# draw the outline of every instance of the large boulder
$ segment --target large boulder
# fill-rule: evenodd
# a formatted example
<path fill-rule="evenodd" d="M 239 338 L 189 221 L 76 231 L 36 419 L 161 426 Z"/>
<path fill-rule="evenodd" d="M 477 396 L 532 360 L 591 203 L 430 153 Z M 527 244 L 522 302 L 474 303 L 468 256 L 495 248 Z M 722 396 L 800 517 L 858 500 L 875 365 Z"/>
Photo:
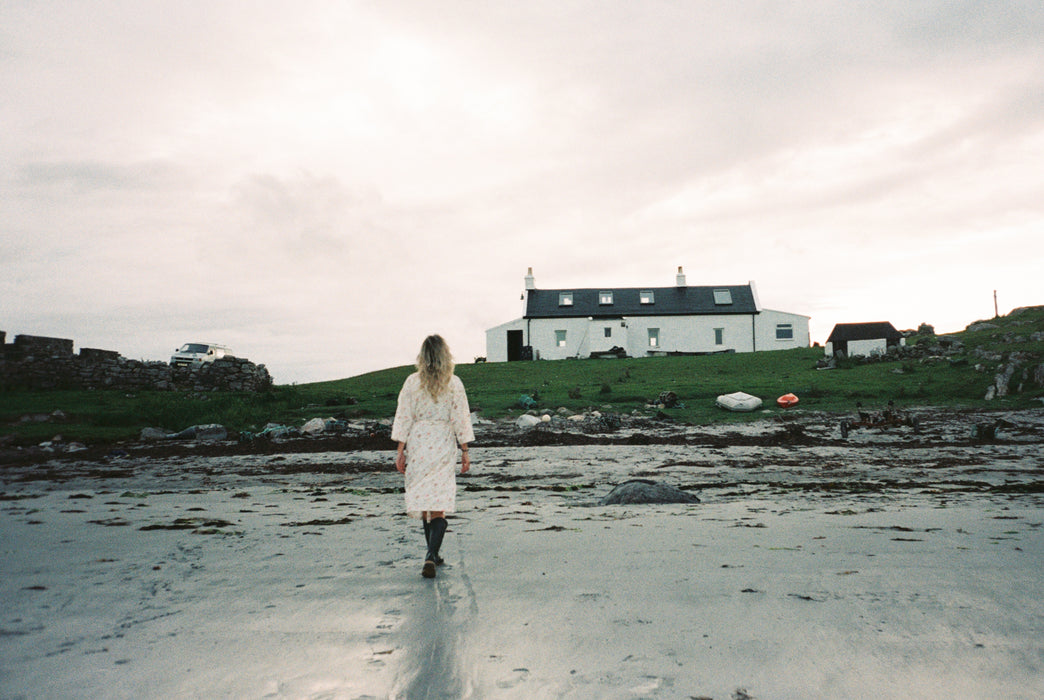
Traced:
<path fill-rule="evenodd" d="M 701 502 L 696 496 L 675 487 L 645 479 L 635 479 L 619 484 L 606 496 L 600 501 L 600 505 L 637 504 L 658 504 L 681 503 L 689 504 Z"/>

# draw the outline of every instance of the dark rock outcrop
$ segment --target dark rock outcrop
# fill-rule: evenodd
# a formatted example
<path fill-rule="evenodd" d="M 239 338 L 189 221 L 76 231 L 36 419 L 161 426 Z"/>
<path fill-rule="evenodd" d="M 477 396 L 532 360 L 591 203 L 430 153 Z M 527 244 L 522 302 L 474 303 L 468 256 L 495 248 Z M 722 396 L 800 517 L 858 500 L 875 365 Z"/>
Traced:
<path fill-rule="evenodd" d="M 645 479 L 636 479 L 621 483 L 600 501 L 600 505 L 637 504 L 661 504 L 680 503 L 691 504 L 701 502 L 696 496 L 675 487 Z"/>

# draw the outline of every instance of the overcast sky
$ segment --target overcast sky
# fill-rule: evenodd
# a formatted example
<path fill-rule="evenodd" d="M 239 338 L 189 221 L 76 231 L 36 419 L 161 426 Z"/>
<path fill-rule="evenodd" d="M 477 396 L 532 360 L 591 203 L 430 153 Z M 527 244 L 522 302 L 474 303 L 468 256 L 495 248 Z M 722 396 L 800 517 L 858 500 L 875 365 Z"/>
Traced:
<path fill-rule="evenodd" d="M 947 333 L 994 314 L 994 289 L 1001 313 L 1044 300 L 1044 2 L 974 2 L 703 2 L 527 0 L 523 2 L 337 1 L 2 1 L 0 19 L 0 331 L 67 338 L 136 359 L 163 360 L 187 340 L 222 343 L 270 369 L 277 383 L 320 381 L 410 363 L 427 333 L 442 332 L 460 364 L 485 354 L 485 330 L 522 315 L 519 298 L 528 266 L 540 288 L 672 286 L 679 265 L 692 285 L 757 284 L 762 306 L 811 316 L 812 341 L 823 343 L 835 323 L 887 320 L 902 330 L 926 322 Z"/>

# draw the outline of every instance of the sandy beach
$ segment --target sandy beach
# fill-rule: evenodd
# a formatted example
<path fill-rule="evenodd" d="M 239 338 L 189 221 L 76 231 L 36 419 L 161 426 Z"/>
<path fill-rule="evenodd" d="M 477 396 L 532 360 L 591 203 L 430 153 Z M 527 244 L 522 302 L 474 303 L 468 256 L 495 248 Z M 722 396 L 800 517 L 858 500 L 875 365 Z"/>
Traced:
<path fill-rule="evenodd" d="M 1002 414 L 995 440 L 972 439 L 980 414 L 924 412 L 916 427 L 865 428 L 840 438 L 836 418 L 805 416 L 796 430 L 768 420 L 742 426 L 619 431 L 603 444 L 497 424 L 477 425 L 473 472 L 459 479 L 458 507 L 442 550 L 447 562 L 433 581 L 419 576 L 424 543 L 419 522 L 402 514 L 401 480 L 389 450 L 307 451 L 299 446 L 266 454 L 129 452 L 112 456 L 3 465 L 0 511 L 0 698 L 715 698 L 1040 698 L 1044 689 L 1044 410 Z M 599 506 L 613 486 L 636 477 L 676 486 L 700 497 L 700 504 Z"/>

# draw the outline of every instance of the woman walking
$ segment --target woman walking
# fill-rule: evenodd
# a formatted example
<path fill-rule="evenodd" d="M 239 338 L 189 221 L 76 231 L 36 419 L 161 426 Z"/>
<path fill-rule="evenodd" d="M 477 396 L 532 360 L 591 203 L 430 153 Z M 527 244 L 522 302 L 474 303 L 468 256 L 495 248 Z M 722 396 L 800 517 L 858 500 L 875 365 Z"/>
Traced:
<path fill-rule="evenodd" d="M 417 371 L 407 378 L 400 392 L 392 432 L 392 439 L 398 442 L 396 469 L 405 475 L 405 503 L 408 516 L 422 519 L 427 548 L 422 574 L 425 578 L 435 578 L 436 566 L 442 564 L 439 551 L 447 525 L 445 514 L 455 512 L 457 446 L 459 442 L 461 454 L 461 474 L 471 469 L 467 444 L 474 440 L 467 397 L 462 381 L 454 374 L 454 364 L 448 346 L 440 335 L 431 335 L 424 340 L 416 362 Z"/>

